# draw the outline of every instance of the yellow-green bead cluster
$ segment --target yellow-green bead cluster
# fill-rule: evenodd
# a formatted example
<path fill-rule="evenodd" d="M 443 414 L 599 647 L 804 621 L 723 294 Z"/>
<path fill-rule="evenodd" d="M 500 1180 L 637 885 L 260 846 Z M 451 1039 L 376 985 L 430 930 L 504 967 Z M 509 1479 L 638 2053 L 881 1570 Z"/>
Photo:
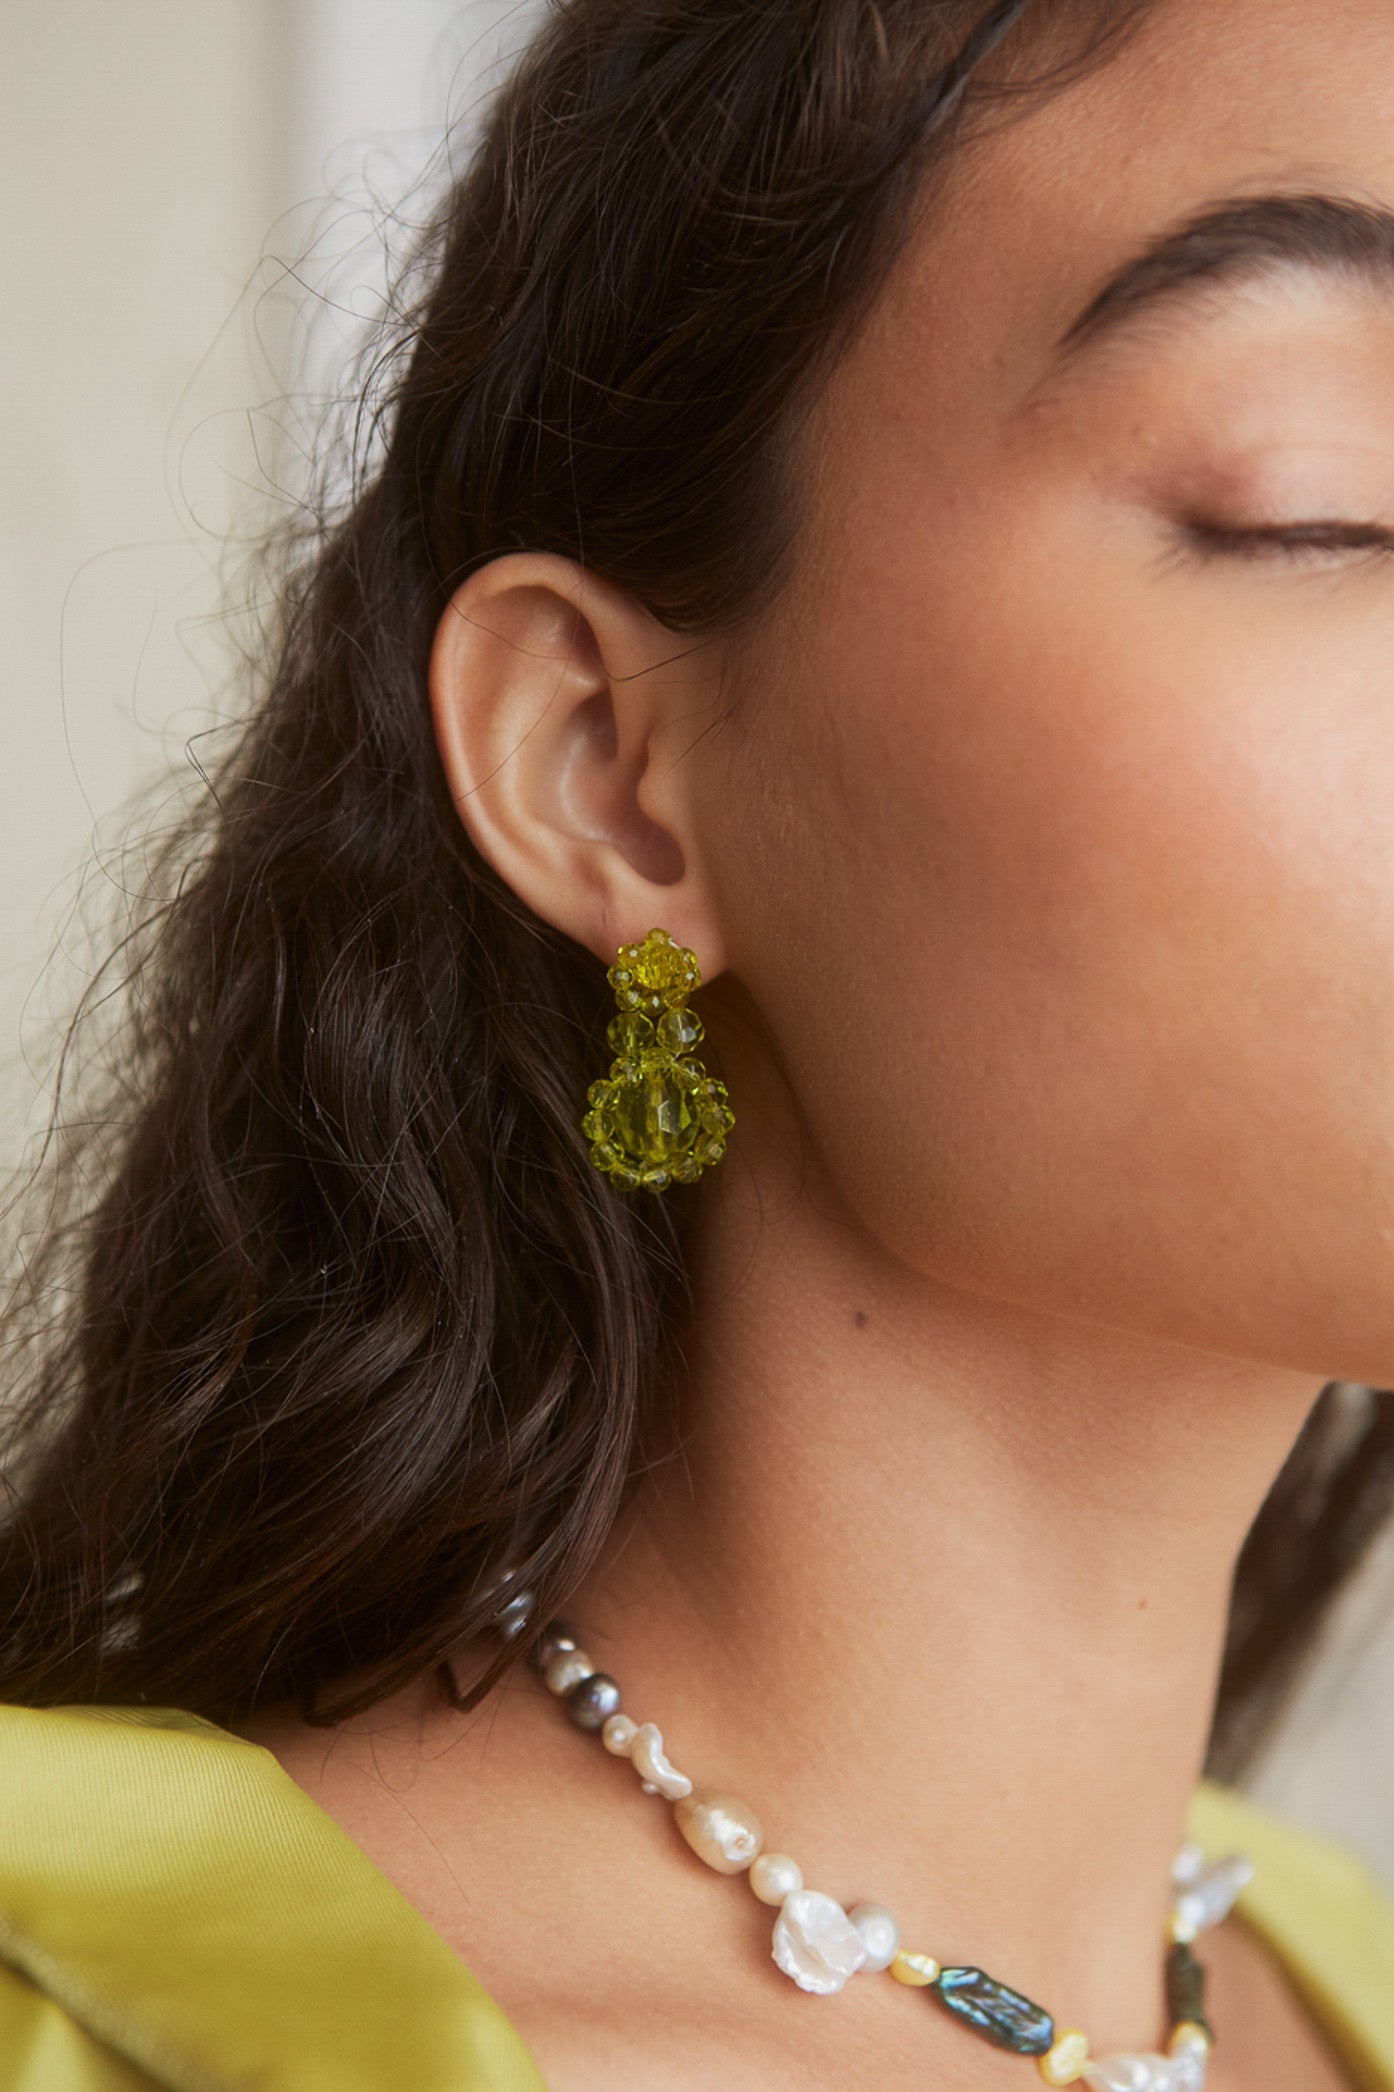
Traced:
<path fill-rule="evenodd" d="M 656 928 L 649 931 L 642 943 L 623 944 L 606 974 L 621 1010 L 644 1010 L 656 1016 L 664 1007 L 679 1008 L 701 984 L 701 972 L 693 950 L 675 944 L 666 931 Z"/>
<path fill-rule="evenodd" d="M 620 1009 L 607 1028 L 607 1038 L 615 1053 L 608 1075 L 592 1083 L 587 1092 L 588 1111 L 580 1123 L 594 1164 L 620 1188 L 662 1190 L 672 1183 L 692 1183 L 725 1153 L 726 1136 L 735 1124 L 724 1084 L 710 1076 L 690 1051 L 705 1036 L 701 1020 L 683 1005 L 702 980 L 695 954 L 657 927 L 640 943 L 623 944 L 607 975 Z"/>

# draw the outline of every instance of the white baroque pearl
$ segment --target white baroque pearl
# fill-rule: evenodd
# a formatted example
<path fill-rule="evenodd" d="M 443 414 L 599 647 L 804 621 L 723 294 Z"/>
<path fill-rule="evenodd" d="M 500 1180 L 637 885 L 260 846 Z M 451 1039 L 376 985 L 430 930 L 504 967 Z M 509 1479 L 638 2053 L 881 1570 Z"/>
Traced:
<path fill-rule="evenodd" d="M 1161 2065 L 1164 2059 L 1135 2055 L 1119 2055 L 1094 2061 L 1086 2066 L 1084 2081 L 1098 2092 L 1155 2092 L 1156 2080 L 1151 2068 L 1153 2062 Z"/>
<path fill-rule="evenodd" d="M 602 1743 L 607 1752 L 620 1757 L 629 1757 L 633 1743 L 638 1733 L 638 1725 L 627 1714 L 617 1713 L 607 1718 L 601 1729 Z"/>
<path fill-rule="evenodd" d="M 866 1949 L 865 1971 L 878 1974 L 890 1966 L 900 1948 L 900 1929 L 892 1913 L 883 1906 L 872 1902 L 860 1902 L 847 1915 L 860 1934 Z"/>
<path fill-rule="evenodd" d="M 1172 2073 L 1167 2092 L 1204 2092 L 1207 2072 L 1208 2052 L 1184 2047 L 1173 2052 L 1171 2058 Z"/>
<path fill-rule="evenodd" d="M 700 1790 L 678 1800 L 674 1812 L 678 1827 L 693 1850 L 718 1873 L 735 1874 L 750 1866 L 762 1847 L 762 1829 L 753 1811 L 738 1796 Z"/>
<path fill-rule="evenodd" d="M 1177 2065 L 1182 2059 L 1151 2053 L 1119 2055 L 1090 2063 L 1085 2069 L 1085 2082 L 1097 2092 L 1187 2092 L 1187 2081 L 1177 2074 Z"/>
<path fill-rule="evenodd" d="M 675 1769 L 664 1754 L 662 1733 L 654 1723 L 643 1723 L 637 1730 L 631 1740 L 628 1754 L 647 1790 L 660 1793 L 670 1800 L 679 1801 L 692 1794 L 693 1784 L 689 1778 Z"/>
<path fill-rule="evenodd" d="M 1252 1862 L 1240 1855 L 1231 1855 L 1211 1865 L 1205 1866 L 1176 1897 L 1174 1908 L 1176 1917 L 1197 1932 L 1219 1924 L 1228 1915 L 1242 1890 L 1252 1878 L 1255 1870 Z"/>
<path fill-rule="evenodd" d="M 804 1991 L 829 1995 L 841 1989 L 850 1976 L 866 1964 L 867 1950 L 861 1934 L 837 1901 L 819 1892 L 802 1889 L 787 1895 L 774 1928 L 772 1955 L 780 1969 Z"/>
<path fill-rule="evenodd" d="M 1172 1868 L 1172 1884 L 1179 1889 L 1191 1885 L 1199 1876 L 1205 1865 L 1204 1847 L 1197 1843 L 1189 1843 L 1181 1847 Z"/>
<path fill-rule="evenodd" d="M 587 1654 L 579 1649 L 559 1651 L 547 1662 L 542 1675 L 548 1690 L 559 1697 L 563 1697 L 576 1685 L 594 1674 L 596 1667 Z"/>
<path fill-rule="evenodd" d="M 760 1901 L 772 1906 L 781 1905 L 787 1896 L 803 1888 L 802 1871 L 793 1859 L 786 1855 L 774 1852 L 761 1852 L 752 1865 L 750 1871 L 750 1884 L 753 1892 Z"/>

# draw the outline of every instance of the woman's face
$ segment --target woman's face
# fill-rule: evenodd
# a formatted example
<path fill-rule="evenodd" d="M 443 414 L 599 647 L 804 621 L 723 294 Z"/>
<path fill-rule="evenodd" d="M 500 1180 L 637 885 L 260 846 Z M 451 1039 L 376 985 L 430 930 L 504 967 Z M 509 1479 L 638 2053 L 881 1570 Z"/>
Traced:
<path fill-rule="evenodd" d="M 1339 1378 L 1394 1380 L 1394 217 L 1344 227 L 1338 200 L 1394 215 L 1394 4 L 1370 0 L 1162 0 L 1118 58 L 977 143 L 959 162 L 799 440 L 811 482 L 795 573 L 737 663 L 750 692 L 727 733 L 703 743 L 705 836 L 733 967 L 767 1015 L 820 1165 L 850 1210 L 910 1265 L 968 1290 Z M 1227 212 L 1203 279 L 1160 264 L 1065 354 L 1058 341 L 1112 274 L 1201 209 Z M 1257 200 L 1320 193 L 1339 205 L 1301 217 Z M 1246 237 L 1292 253 L 1247 262 Z M 1312 256 L 1344 239 L 1345 265 Z"/>

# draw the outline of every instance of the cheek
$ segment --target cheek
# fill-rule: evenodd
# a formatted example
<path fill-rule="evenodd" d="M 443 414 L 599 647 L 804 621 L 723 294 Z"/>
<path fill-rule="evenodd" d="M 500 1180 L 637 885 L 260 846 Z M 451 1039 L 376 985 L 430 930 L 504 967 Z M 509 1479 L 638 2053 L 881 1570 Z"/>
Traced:
<path fill-rule="evenodd" d="M 757 868 L 740 911 L 751 933 L 747 977 L 775 1026 L 810 1133 L 849 1204 L 901 1257 L 954 1283 L 1355 1379 L 1394 1364 L 1394 817 L 1394 580 L 1174 573 L 1054 504 L 1038 530 L 1018 503 L 1011 530 L 851 534 L 823 572 L 762 716 L 770 778 L 783 777 L 779 818 L 746 809 Z"/>

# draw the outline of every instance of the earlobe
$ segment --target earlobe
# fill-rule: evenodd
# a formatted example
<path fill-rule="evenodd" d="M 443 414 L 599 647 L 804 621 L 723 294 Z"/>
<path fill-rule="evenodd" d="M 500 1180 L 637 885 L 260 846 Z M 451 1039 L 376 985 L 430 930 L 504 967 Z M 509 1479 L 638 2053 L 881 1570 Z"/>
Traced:
<path fill-rule="evenodd" d="M 699 952 L 706 978 L 722 969 L 717 934 L 694 845 L 698 810 L 688 803 L 693 772 L 666 758 L 671 726 L 694 702 L 679 646 L 638 601 L 558 555 L 506 554 L 473 573 L 455 592 L 437 626 L 429 668 L 429 691 L 437 745 L 457 812 L 478 851 L 530 907 L 609 963 L 619 943 L 658 923 Z"/>

